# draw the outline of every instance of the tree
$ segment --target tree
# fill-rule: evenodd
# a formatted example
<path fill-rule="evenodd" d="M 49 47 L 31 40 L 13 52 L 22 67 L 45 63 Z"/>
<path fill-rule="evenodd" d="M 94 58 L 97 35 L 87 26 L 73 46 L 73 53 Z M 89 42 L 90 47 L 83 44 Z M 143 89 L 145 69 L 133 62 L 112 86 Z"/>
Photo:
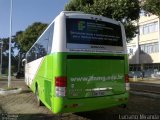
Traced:
<path fill-rule="evenodd" d="M 20 52 L 25 52 L 29 50 L 29 49 L 37 39 L 42 33 L 47 26 L 48 25 L 43 23 L 37 22 L 34 23 L 26 28 L 25 31 L 20 31 L 16 33 L 15 38 L 14 38 L 17 43 L 17 47 L 19 48 Z"/>
<path fill-rule="evenodd" d="M 144 0 L 142 4 L 142 8 L 146 11 L 150 13 L 154 14 L 160 17 L 160 0 Z"/>
<path fill-rule="evenodd" d="M 124 24 L 126 32 L 127 40 L 131 40 L 135 35 L 137 33 L 137 29 L 138 27 L 134 25 L 134 21 L 138 20 L 139 16 L 140 9 L 139 0 L 70 0 L 70 2 L 65 6 L 65 10 L 70 11 L 84 11 L 82 12 L 93 14 L 100 15 L 114 19 L 120 21 Z"/>
<path fill-rule="evenodd" d="M 9 46 L 9 38 L 0 38 L 0 41 L 3 41 L 2 56 L 3 61 L 2 66 L 2 73 L 5 74 L 3 73 L 8 74 L 8 62 L 9 50 L 8 52 Z M 17 71 L 17 67 L 18 61 L 17 56 L 15 56 L 14 51 L 15 47 L 13 46 L 17 44 L 15 42 L 12 38 L 12 42 L 11 55 L 12 67 L 12 71 L 11 69 L 12 73 Z"/>
<path fill-rule="evenodd" d="M 12 69 L 12 73 L 14 72 L 18 72 L 16 71 L 21 69 L 22 68 L 18 68 L 18 67 L 21 62 L 21 61 L 25 56 L 25 52 L 28 51 L 28 50 L 33 44 L 44 30 L 47 26 L 48 25 L 43 23 L 37 22 L 33 23 L 32 25 L 28 26 L 26 30 L 24 31 L 19 31 L 15 34 L 17 35 L 12 36 L 12 44 L 11 53 Z M 9 46 L 8 42 L 9 44 L 9 38 L 0 38 L 0 41 L 3 41 L 3 55 L 2 53 L 3 59 L 2 70 L 3 74 L 8 74 L 8 57 L 9 53 L 8 52 Z"/>

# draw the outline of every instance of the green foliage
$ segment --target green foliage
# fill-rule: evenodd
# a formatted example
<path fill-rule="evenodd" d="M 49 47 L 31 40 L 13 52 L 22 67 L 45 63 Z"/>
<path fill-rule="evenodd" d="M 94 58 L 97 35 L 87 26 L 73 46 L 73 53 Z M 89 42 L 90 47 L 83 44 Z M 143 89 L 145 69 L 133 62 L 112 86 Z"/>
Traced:
<path fill-rule="evenodd" d="M 9 41 L 9 38 L 3 38 L 1 39 L 0 40 L 1 41 L 3 41 L 2 54 L 2 73 L 9 74 L 7 73 L 8 71 L 8 59 L 9 53 L 8 51 L 9 47 L 9 43 L 8 45 Z M 17 68 L 18 61 L 17 56 L 14 55 L 14 51 L 16 43 L 15 43 L 13 38 L 15 37 L 12 37 L 12 42 L 11 55 L 11 59 L 12 63 L 11 61 L 12 67 L 12 71 L 11 69 L 12 73 L 15 72 L 16 72 Z"/>
<path fill-rule="evenodd" d="M 144 0 L 144 4 L 143 2 L 142 8 L 148 12 L 149 12 L 156 15 L 160 17 L 160 0 Z"/>
<path fill-rule="evenodd" d="M 6 56 L 8 54 L 9 44 L 9 38 L 0 38 L 0 41 L 3 41 L 3 52 Z M 14 49 L 12 46 L 11 51 L 12 56 L 14 53 L 13 49 Z M 15 44 L 14 40 L 12 40 L 12 44 Z"/>
<path fill-rule="evenodd" d="M 12 69 L 12 73 L 15 72 L 17 72 L 18 68 L 18 64 L 21 64 L 21 60 L 24 58 L 26 50 L 27 52 L 28 50 L 33 44 L 41 34 L 47 26 L 47 24 L 39 23 L 41 22 L 37 22 L 35 23 L 34 23 L 30 26 L 24 31 L 21 31 L 17 32 L 15 36 L 12 36 L 12 44 L 11 53 Z M 0 41 L 3 41 L 3 55 L 2 55 L 3 57 L 2 72 L 8 74 L 8 57 L 9 53 L 8 52 L 9 46 L 8 42 L 9 44 L 9 38 L 4 38 L 0 39 Z M 14 50 L 18 50 L 20 54 L 15 55 Z"/>
<path fill-rule="evenodd" d="M 94 1 L 95 0 L 70 0 L 70 2 L 65 6 L 65 10 L 70 11 L 84 11 L 84 8 L 88 5 L 93 5 Z"/>
<path fill-rule="evenodd" d="M 43 23 L 37 22 L 34 23 L 28 27 L 25 31 L 22 32 L 22 31 L 17 32 L 15 36 L 15 40 L 18 44 L 19 49 L 24 52 L 28 51 L 29 49 L 37 39 L 42 33 L 45 29 L 47 26 L 48 25 Z"/>
<path fill-rule="evenodd" d="M 137 20 L 139 17 L 140 6 L 139 5 L 139 0 L 70 0 L 70 2 L 65 6 L 65 10 L 70 11 L 82 11 L 86 13 L 100 15 L 114 19 L 120 21 L 124 24 L 126 32 L 127 38 L 129 40 L 130 40 L 134 37 L 137 32 L 137 26 L 134 25 L 132 21 Z"/>

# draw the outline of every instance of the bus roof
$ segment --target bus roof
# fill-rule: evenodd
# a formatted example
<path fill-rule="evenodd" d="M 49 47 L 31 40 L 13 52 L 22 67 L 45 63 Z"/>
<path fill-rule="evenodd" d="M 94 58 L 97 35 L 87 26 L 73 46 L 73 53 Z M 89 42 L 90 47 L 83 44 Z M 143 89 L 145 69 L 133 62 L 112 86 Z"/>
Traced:
<path fill-rule="evenodd" d="M 114 19 L 102 16 L 103 15 L 98 15 L 90 14 L 79 11 L 62 11 L 57 17 L 60 15 L 65 15 L 70 17 L 73 16 L 79 17 L 77 16 L 85 18 L 83 17 L 85 16 L 87 18 L 100 20 L 105 21 L 112 22 L 110 23 L 116 24 L 120 24 L 120 21 L 117 21 Z"/>

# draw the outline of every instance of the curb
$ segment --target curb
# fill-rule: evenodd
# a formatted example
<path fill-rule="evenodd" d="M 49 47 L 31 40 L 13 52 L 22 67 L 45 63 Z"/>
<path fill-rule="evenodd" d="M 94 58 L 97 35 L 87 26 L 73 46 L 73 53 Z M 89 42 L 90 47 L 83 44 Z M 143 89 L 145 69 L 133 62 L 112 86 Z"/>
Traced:
<path fill-rule="evenodd" d="M 0 95 L 4 95 L 3 96 L 12 94 L 21 93 L 22 89 L 23 88 L 19 88 L 15 90 L 5 90 L 1 88 L 0 89 Z"/>
<path fill-rule="evenodd" d="M 134 91 L 130 91 L 131 94 L 142 96 L 153 98 L 160 99 L 160 94 L 152 93 L 146 92 Z"/>

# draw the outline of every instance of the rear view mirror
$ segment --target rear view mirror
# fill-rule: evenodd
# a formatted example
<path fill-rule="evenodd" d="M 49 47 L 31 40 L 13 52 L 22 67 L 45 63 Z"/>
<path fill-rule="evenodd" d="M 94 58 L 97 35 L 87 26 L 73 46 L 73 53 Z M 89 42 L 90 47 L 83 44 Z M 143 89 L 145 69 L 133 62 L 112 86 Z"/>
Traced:
<path fill-rule="evenodd" d="M 26 59 L 23 59 L 22 62 L 22 66 L 25 66 L 26 63 Z"/>

